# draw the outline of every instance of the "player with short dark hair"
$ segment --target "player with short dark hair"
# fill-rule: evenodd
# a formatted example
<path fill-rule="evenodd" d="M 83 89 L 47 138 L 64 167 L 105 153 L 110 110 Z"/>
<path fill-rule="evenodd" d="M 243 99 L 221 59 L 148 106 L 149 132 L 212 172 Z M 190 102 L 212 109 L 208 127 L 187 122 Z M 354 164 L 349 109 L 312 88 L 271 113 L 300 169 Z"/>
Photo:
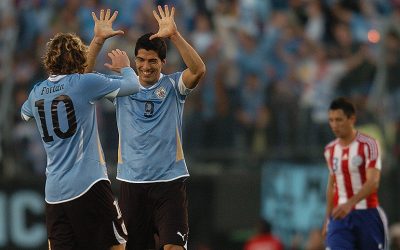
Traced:
<path fill-rule="evenodd" d="M 118 249 L 123 250 L 125 246 L 127 234 L 118 205 L 114 198 L 108 176 L 103 153 L 98 134 L 95 107 L 95 101 L 104 97 L 113 98 L 138 92 L 139 86 L 136 74 L 130 66 L 130 62 L 126 53 L 117 49 L 109 53 L 112 67 L 120 68 L 122 77 L 118 79 L 110 76 L 92 73 L 84 74 L 86 70 L 88 54 L 99 52 L 91 50 L 75 34 L 67 33 L 58 33 L 48 43 L 43 62 L 49 78 L 35 85 L 29 95 L 28 100 L 22 105 L 21 114 L 24 120 L 34 118 L 42 138 L 47 157 L 45 196 L 46 206 L 46 220 L 49 249 L 56 250 L 83 250 L 94 249 L 99 250 Z M 108 38 L 124 32 L 112 30 L 112 24 L 117 15 L 116 11 L 111 17 L 110 10 L 101 10 L 99 20 L 93 12 L 95 24 L 95 36 L 92 43 L 101 43 Z"/>
<path fill-rule="evenodd" d="M 388 249 L 387 234 L 387 219 L 379 204 L 377 192 L 379 187 L 381 164 L 381 155 L 378 143 L 375 139 L 358 131 L 354 127 L 356 120 L 356 112 L 354 106 L 347 98 L 339 97 L 331 102 L 329 110 L 329 125 L 337 138 L 326 146 L 324 155 L 330 172 L 326 193 L 327 197 L 326 220 L 324 226 L 323 233 L 326 238 L 326 248 L 332 250 L 353 249 Z"/>
<path fill-rule="evenodd" d="M 175 8 L 164 7 L 158 6 L 158 12 L 154 10 L 153 14 L 159 25 L 158 33 L 148 33 L 138 39 L 135 49 L 135 63 L 139 78 L 140 86 L 140 92 L 126 97 L 116 97 L 115 102 L 117 109 L 117 121 L 119 133 L 119 144 L 117 178 L 121 183 L 120 196 L 119 200 L 129 236 L 126 249 L 152 249 L 156 247 L 154 235 L 158 236 L 159 248 L 166 250 L 179 250 L 186 249 L 189 231 L 188 224 L 186 185 L 185 181 L 189 175 L 182 148 L 182 121 L 183 109 L 186 97 L 199 82 L 205 73 L 205 66 L 199 55 L 186 41 L 178 31 L 174 19 Z M 178 72 L 168 75 L 160 73 L 166 61 L 166 46 L 164 38 L 168 38 L 177 48 L 187 67 L 183 72 Z"/>

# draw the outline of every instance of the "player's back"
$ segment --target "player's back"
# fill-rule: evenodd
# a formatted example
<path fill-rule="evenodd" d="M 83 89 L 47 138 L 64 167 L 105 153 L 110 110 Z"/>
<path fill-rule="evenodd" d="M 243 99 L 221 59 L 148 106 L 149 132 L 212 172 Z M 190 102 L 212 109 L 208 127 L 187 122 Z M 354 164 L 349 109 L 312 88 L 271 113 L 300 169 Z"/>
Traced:
<path fill-rule="evenodd" d="M 73 74 L 51 77 L 36 85 L 31 92 L 29 98 L 22 107 L 22 116 L 34 117 L 42 138 L 47 155 L 46 182 L 46 201 L 50 203 L 56 203 L 73 199 L 81 195 L 95 182 L 102 179 L 108 179 L 104 158 L 98 135 L 96 116 L 94 101 L 117 89 L 120 85 L 113 80 L 98 74 Z"/>

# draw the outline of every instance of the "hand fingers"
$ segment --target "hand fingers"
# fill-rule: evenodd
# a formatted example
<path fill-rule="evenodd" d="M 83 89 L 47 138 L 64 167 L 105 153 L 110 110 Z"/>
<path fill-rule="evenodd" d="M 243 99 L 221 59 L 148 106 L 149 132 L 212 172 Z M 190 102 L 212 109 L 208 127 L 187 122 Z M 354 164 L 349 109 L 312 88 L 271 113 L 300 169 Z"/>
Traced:
<path fill-rule="evenodd" d="M 168 5 L 166 5 L 164 6 L 165 16 L 168 17 L 170 16 L 169 8 Z"/>
<path fill-rule="evenodd" d="M 108 38 L 113 37 L 119 35 L 123 35 L 124 33 L 124 31 L 120 30 L 116 30 L 118 31 L 112 31 L 110 35 L 109 34 Z"/>
<path fill-rule="evenodd" d="M 112 70 L 112 65 L 108 63 L 105 63 L 104 66 L 109 69 Z"/>
<path fill-rule="evenodd" d="M 113 51 L 109 52 L 110 55 L 110 53 L 114 56 L 122 55 L 126 55 L 126 52 L 122 50 L 118 49 L 114 49 L 116 50 L 111 50 Z"/>
<path fill-rule="evenodd" d="M 161 18 L 165 17 L 165 14 L 161 6 L 159 4 L 158 6 L 159 13 L 161 17 Z"/>
<path fill-rule="evenodd" d="M 157 21 L 158 22 L 159 22 L 161 18 L 160 17 L 156 11 L 154 9 L 153 11 L 153 15 Z"/>
<path fill-rule="evenodd" d="M 112 50 L 111 53 L 115 56 L 119 56 L 117 55 L 121 53 L 116 50 Z"/>
<path fill-rule="evenodd" d="M 110 19 L 108 19 L 112 22 L 114 22 L 118 14 L 118 11 L 114 11 L 114 12 Z"/>
<path fill-rule="evenodd" d="M 99 20 L 100 18 L 100 20 L 104 20 L 105 12 L 104 14 L 104 9 L 101 9 L 100 14 Z"/>
<path fill-rule="evenodd" d="M 92 17 L 95 22 L 99 21 L 98 20 L 96 14 L 94 12 L 90 13 L 92 14 Z"/>
<path fill-rule="evenodd" d="M 341 219 L 345 217 L 345 212 L 341 209 L 337 209 L 333 211 L 332 215 L 334 219 Z"/>
<path fill-rule="evenodd" d="M 173 19 L 174 17 L 175 11 L 175 7 L 172 7 L 171 11 L 171 15 L 170 15 Z"/>
<path fill-rule="evenodd" d="M 112 35 L 112 36 L 119 35 L 123 35 L 124 33 L 124 31 L 120 30 L 116 30 L 118 31 L 114 31 Z"/>
<path fill-rule="evenodd" d="M 109 20 L 110 18 L 110 13 L 111 13 L 110 9 L 107 9 L 105 17 L 105 20 Z"/>
<path fill-rule="evenodd" d="M 150 36 L 149 40 L 151 40 L 157 37 L 159 37 L 158 33 L 155 34 L 151 36 Z"/>
<path fill-rule="evenodd" d="M 111 58 L 112 61 L 115 57 L 115 56 L 113 52 L 115 51 L 112 51 L 106 54 Z"/>
<path fill-rule="evenodd" d="M 332 217 L 335 219 L 339 218 L 338 217 L 338 209 L 334 209 L 332 212 Z"/>

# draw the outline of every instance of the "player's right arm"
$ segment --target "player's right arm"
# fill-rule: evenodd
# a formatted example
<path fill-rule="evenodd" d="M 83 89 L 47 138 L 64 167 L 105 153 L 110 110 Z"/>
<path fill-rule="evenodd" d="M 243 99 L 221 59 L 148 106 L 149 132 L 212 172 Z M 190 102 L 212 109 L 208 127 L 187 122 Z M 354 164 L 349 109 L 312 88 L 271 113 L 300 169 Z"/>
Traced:
<path fill-rule="evenodd" d="M 113 31 L 112 25 L 118 15 L 118 11 L 115 11 L 112 16 L 109 8 L 105 12 L 102 8 L 99 15 L 99 19 L 93 11 L 92 13 L 92 17 L 94 21 L 95 26 L 94 27 L 94 36 L 89 46 L 88 56 L 87 61 L 87 66 L 84 73 L 89 73 L 93 71 L 95 65 L 95 61 L 105 41 L 109 38 L 118 35 L 125 33 L 121 30 Z"/>
<path fill-rule="evenodd" d="M 130 61 L 128 56 L 126 52 L 118 49 L 117 49 L 107 53 L 111 60 L 111 64 L 107 63 L 104 65 L 111 70 L 118 72 L 120 72 L 122 76 L 121 81 L 121 86 L 118 92 L 108 94 L 108 95 L 104 96 L 109 99 L 113 99 L 117 96 L 126 96 L 138 92 L 140 88 L 138 77 L 135 72 L 130 66 Z M 118 80 L 115 77 L 114 79 Z"/>
<path fill-rule="evenodd" d="M 335 181 L 333 169 L 333 163 L 332 158 L 333 150 L 332 146 L 327 145 L 329 146 L 326 146 L 324 152 L 324 156 L 329 172 L 329 174 L 326 189 L 326 208 L 325 219 L 323 225 L 322 231 L 322 235 L 324 238 L 326 237 L 327 229 L 334 204 L 333 205 L 334 193 L 334 189 Z"/>
<path fill-rule="evenodd" d="M 83 90 L 89 95 L 89 100 L 92 102 L 105 97 L 109 99 L 113 99 L 118 96 L 125 96 L 133 94 L 139 92 L 139 81 L 137 76 L 133 69 L 130 66 L 130 61 L 128 56 L 125 51 L 117 49 L 111 51 L 108 55 L 111 60 L 111 64 L 106 64 L 111 68 L 118 69 L 117 71 L 121 73 L 121 77 L 108 76 L 106 75 L 92 73 L 82 75 L 85 79 L 82 85 Z"/>
<path fill-rule="evenodd" d="M 325 219 L 322 231 L 322 234 L 325 239 L 326 236 L 328 223 L 329 223 L 330 216 L 332 212 L 333 206 L 334 188 L 334 179 L 332 174 L 329 174 L 328 181 L 326 189 L 326 212 Z"/>

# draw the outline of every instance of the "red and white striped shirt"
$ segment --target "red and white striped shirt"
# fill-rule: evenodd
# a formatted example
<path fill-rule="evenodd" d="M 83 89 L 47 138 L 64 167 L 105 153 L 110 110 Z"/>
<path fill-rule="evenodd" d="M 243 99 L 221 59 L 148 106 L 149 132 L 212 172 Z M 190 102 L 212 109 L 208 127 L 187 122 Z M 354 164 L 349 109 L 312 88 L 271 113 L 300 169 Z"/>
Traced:
<path fill-rule="evenodd" d="M 366 170 L 369 168 L 381 169 L 381 160 L 378 143 L 375 139 L 359 132 L 357 132 L 356 138 L 347 146 L 341 146 L 339 143 L 339 139 L 334 140 L 325 147 L 324 155 L 327 162 L 330 173 L 334 178 L 334 199 L 333 203 L 334 207 L 340 204 L 347 202 L 354 194 L 358 193 L 362 186 L 366 181 Z M 355 209 L 360 209 L 373 208 L 379 205 L 377 193 L 375 192 L 356 204 Z"/>

